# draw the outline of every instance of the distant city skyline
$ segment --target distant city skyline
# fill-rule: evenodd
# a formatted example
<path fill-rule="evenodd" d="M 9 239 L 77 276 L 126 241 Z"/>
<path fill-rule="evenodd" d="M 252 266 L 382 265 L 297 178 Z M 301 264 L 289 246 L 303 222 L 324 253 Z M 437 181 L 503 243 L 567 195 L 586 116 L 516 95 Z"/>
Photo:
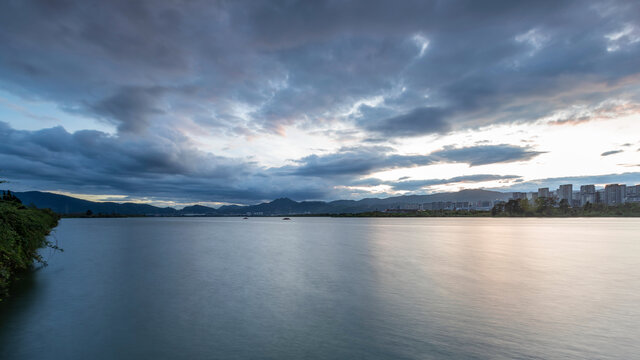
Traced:
<path fill-rule="evenodd" d="M 572 183 L 574 192 L 582 185 L 640 184 L 640 24 L 640 2 L 622 1 L 558 1 L 518 2 L 507 1 L 305 2 L 237 1 L 230 2 L 122 1 L 5 2 L 0 5 L 0 175 L 10 189 L 51 191 L 92 200 L 145 202 L 161 206 L 251 204 L 282 197 L 303 200 L 355 199 L 444 192 L 479 188 L 510 192 L 525 192 Z"/>

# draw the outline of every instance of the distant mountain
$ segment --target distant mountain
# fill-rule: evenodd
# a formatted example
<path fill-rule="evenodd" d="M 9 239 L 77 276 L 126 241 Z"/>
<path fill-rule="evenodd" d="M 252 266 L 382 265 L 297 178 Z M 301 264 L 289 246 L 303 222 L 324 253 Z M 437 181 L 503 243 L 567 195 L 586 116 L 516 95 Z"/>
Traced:
<path fill-rule="evenodd" d="M 195 212 L 189 206 L 179 212 L 183 214 L 249 215 L 278 215 L 355 213 L 400 207 L 407 204 L 418 204 L 442 201 L 484 201 L 507 200 L 511 194 L 485 190 L 464 190 L 459 192 L 427 195 L 413 195 L 383 198 L 368 198 L 360 200 L 338 200 L 329 202 L 317 201 L 307 201 L 297 202 L 287 198 L 276 199 L 270 202 L 247 206 L 230 205 L 221 207 L 217 209 L 200 206 Z"/>
<path fill-rule="evenodd" d="M 212 216 L 247 215 L 274 215 L 319 214 L 355 213 L 401 207 L 408 204 L 418 204 L 442 201 L 482 201 L 507 200 L 511 194 L 485 190 L 463 190 L 459 192 L 425 195 L 413 195 L 384 198 L 367 198 L 359 200 L 338 200 L 329 202 L 317 201 L 305 201 L 299 202 L 286 198 L 277 199 L 270 202 L 246 206 L 228 205 L 215 208 L 199 205 L 188 206 L 181 210 L 177 210 L 169 207 L 163 208 L 146 204 L 103 202 L 93 202 L 62 195 L 45 192 L 32 191 L 14 194 L 25 204 L 32 204 L 41 208 L 49 208 L 56 212 L 63 214 L 73 214 L 86 213 L 89 209 L 94 214 L 111 214 L 163 216 L 201 215 Z"/>
<path fill-rule="evenodd" d="M 200 205 L 195 205 L 191 206 L 188 206 L 179 211 L 176 211 L 182 214 L 195 215 L 217 215 L 218 211 L 214 208 L 209 207 Z"/>
<path fill-rule="evenodd" d="M 61 214 L 74 214 L 85 213 L 90 210 L 94 214 L 111 214 L 134 215 L 173 215 L 178 214 L 176 210 L 170 207 L 164 208 L 157 207 L 146 204 L 128 203 L 100 202 L 94 202 L 63 195 L 46 192 L 33 191 L 13 193 L 26 205 L 34 205 L 40 208 L 49 208 L 54 211 Z"/>

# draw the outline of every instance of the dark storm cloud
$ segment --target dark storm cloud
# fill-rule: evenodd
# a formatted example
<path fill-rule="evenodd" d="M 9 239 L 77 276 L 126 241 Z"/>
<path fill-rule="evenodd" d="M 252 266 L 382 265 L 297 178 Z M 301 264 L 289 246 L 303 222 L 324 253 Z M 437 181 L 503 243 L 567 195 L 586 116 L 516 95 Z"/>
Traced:
<path fill-rule="evenodd" d="M 415 191 L 429 186 L 459 183 L 474 183 L 499 180 L 515 180 L 520 178 L 519 176 L 513 175 L 476 174 L 478 175 L 473 175 L 461 176 L 445 179 L 412 180 L 393 182 L 384 182 L 388 185 L 391 185 L 394 190 L 400 190 Z"/>
<path fill-rule="evenodd" d="M 414 109 L 405 114 L 384 119 L 380 121 L 368 123 L 364 125 L 368 130 L 388 136 L 396 136 L 407 137 L 416 136 L 434 133 L 445 133 L 451 129 L 451 125 L 445 121 L 448 112 L 440 108 L 428 107 Z"/>
<path fill-rule="evenodd" d="M 336 176 L 361 176 L 380 171 L 399 168 L 407 168 L 430 165 L 437 163 L 465 163 L 474 166 L 522 161 L 528 161 L 544 152 L 534 151 L 527 147 L 521 147 L 513 145 L 501 144 L 503 145 L 484 145 L 460 148 L 450 146 L 426 155 L 405 155 L 395 154 L 393 148 L 384 146 L 365 146 L 349 148 L 343 148 L 334 153 L 307 156 L 295 161 L 295 165 L 282 167 L 274 171 L 274 173 L 287 174 L 302 176 L 327 177 Z"/>
<path fill-rule="evenodd" d="M 369 146 L 371 147 L 348 148 L 344 148 L 335 153 L 323 155 L 314 155 L 308 156 L 296 161 L 296 165 L 284 167 L 280 169 L 281 172 L 294 175 L 324 177 L 324 176 L 363 175 L 378 171 L 396 168 L 405 168 L 428 165 L 434 162 L 431 157 L 424 155 L 405 155 L 391 154 L 392 148 L 380 146 Z"/>
<path fill-rule="evenodd" d="M 502 122 L 532 121 L 569 106 L 620 97 L 638 101 L 638 81 L 624 81 L 640 73 L 636 60 L 640 55 L 637 23 L 638 3 L 626 1 L 543 1 L 529 2 L 495 1 L 478 3 L 474 1 L 382 1 L 314 2 L 244 1 L 222 2 L 198 1 L 62 1 L 20 1 L 3 3 L 0 13 L 0 75 L 3 89 L 56 101 L 63 108 L 84 111 L 118 124 L 123 131 L 139 131 L 162 118 L 176 119 L 161 110 L 180 108 L 181 113 L 216 128 L 237 129 L 239 120 L 250 131 L 279 131 L 282 126 L 301 122 L 313 124 L 344 120 L 340 114 L 360 99 L 381 96 L 384 100 L 376 106 L 389 114 L 383 118 L 356 117 L 355 124 L 364 130 L 395 137 L 416 136 Z M 235 101 L 256 109 L 242 121 L 232 112 Z M 188 87 L 192 90 L 167 96 L 162 92 L 143 89 Z"/>
<path fill-rule="evenodd" d="M 151 139 L 142 140 L 126 136 L 115 137 L 98 131 L 87 130 L 69 133 L 60 127 L 31 131 L 15 130 L 0 121 L 0 176 L 11 181 L 11 186 L 20 189 L 31 189 L 36 188 L 84 193 L 113 194 L 127 194 L 139 197 L 152 197 L 182 201 L 212 201 L 251 202 L 289 196 L 300 199 L 327 197 L 328 185 L 323 183 L 306 184 L 297 182 L 290 178 L 268 176 L 264 169 L 251 162 L 217 156 L 197 150 L 186 138 L 174 133 L 158 135 Z"/>
<path fill-rule="evenodd" d="M 484 175 L 459 176 L 454 178 L 412 181 L 402 178 L 396 182 L 384 182 L 377 179 L 358 179 L 373 172 L 384 170 L 428 165 L 443 161 L 442 156 L 395 154 L 393 148 L 380 146 L 341 149 L 335 153 L 308 156 L 294 161 L 293 165 L 276 168 L 266 168 L 245 159 L 222 157 L 198 150 L 188 138 L 176 132 L 155 133 L 143 138 L 133 134 L 110 135 L 96 130 L 87 130 L 70 133 L 61 127 L 48 128 L 36 131 L 16 130 L 0 121 L 0 176 L 11 181 L 18 190 L 29 190 L 34 188 L 82 193 L 125 194 L 135 197 L 149 197 L 182 201 L 220 201 L 247 203 L 286 196 L 298 199 L 331 199 L 345 194 L 335 189 L 341 185 L 364 186 L 391 185 L 394 190 L 416 190 L 426 186 L 450 183 L 512 179 L 516 176 Z"/>
<path fill-rule="evenodd" d="M 112 119 L 116 120 L 120 131 L 127 132 L 139 132 L 148 126 L 152 116 L 163 114 L 162 110 L 157 108 L 154 104 L 157 98 L 162 94 L 163 90 L 158 88 L 143 89 L 141 88 L 125 88 L 119 90 L 113 95 L 101 100 L 94 104 L 90 105 L 90 109 L 99 115 L 103 116 L 108 120 Z"/>
<path fill-rule="evenodd" d="M 610 150 L 612 151 L 607 151 L 602 153 L 601 156 L 603 157 L 612 155 L 624 152 L 623 150 Z"/>
<path fill-rule="evenodd" d="M 89 130 L 71 134 L 58 127 L 29 133 L 3 128 L 3 167 L 8 174 L 45 189 L 52 187 L 72 191 L 89 186 L 121 192 L 171 195 L 177 192 L 219 199 L 267 198 L 289 192 L 304 199 L 329 196 L 326 189 L 339 184 L 322 176 L 347 179 L 385 169 L 428 165 L 435 162 L 461 162 L 476 165 L 530 160 L 541 153 L 509 145 L 447 148 L 429 155 L 397 155 L 392 150 L 368 146 L 344 149 L 340 153 L 308 156 L 288 167 L 268 169 L 236 159 L 211 155 L 197 150 L 184 133 L 195 123 L 210 135 L 229 137 L 282 132 L 290 124 L 312 132 L 317 126 L 356 129 L 339 141 L 363 137 L 383 146 L 391 139 L 454 132 L 492 124 L 532 122 L 576 106 L 586 111 L 555 118 L 557 123 L 574 123 L 638 112 L 640 67 L 640 30 L 637 20 L 640 3 L 629 1 L 291 1 L 42 1 L 4 1 L 0 6 L 0 89 L 17 96 L 49 101 L 66 111 L 99 119 L 118 128 L 115 136 Z M 300 176 L 315 176 L 313 183 L 299 184 Z M 610 99 L 625 100 L 622 108 Z"/>
<path fill-rule="evenodd" d="M 475 166 L 499 163 L 506 163 L 522 161 L 528 161 L 544 152 L 534 151 L 527 147 L 521 147 L 513 145 L 503 144 L 499 145 L 484 145 L 458 148 L 450 147 L 446 147 L 442 150 L 436 151 L 429 155 L 444 162 L 455 162 L 466 163 L 471 166 Z"/>

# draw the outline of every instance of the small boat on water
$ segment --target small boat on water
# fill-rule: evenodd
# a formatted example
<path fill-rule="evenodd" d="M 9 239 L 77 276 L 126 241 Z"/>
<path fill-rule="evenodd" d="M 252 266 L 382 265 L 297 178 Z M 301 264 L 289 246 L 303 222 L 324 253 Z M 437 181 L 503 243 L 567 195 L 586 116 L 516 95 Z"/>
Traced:
<path fill-rule="evenodd" d="M 290 218 L 286 217 L 281 220 L 292 220 Z"/>
<path fill-rule="evenodd" d="M 245 219 L 245 220 L 249 218 L 247 217 L 242 218 Z"/>

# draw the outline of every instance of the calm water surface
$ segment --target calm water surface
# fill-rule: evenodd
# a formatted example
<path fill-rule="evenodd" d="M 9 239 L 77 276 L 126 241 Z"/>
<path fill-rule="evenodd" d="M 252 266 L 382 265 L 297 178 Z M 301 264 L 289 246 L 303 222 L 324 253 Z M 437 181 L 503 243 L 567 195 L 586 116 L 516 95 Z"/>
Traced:
<path fill-rule="evenodd" d="M 10 300 L 0 305 L 0 359 L 485 359 L 636 359 L 640 357 L 640 219 L 397 219 L 295 218 L 291 221 L 267 218 L 133 218 L 129 219 L 63 219 L 53 236 L 65 251 L 60 253 L 43 252 L 50 263 L 17 285 Z"/>

